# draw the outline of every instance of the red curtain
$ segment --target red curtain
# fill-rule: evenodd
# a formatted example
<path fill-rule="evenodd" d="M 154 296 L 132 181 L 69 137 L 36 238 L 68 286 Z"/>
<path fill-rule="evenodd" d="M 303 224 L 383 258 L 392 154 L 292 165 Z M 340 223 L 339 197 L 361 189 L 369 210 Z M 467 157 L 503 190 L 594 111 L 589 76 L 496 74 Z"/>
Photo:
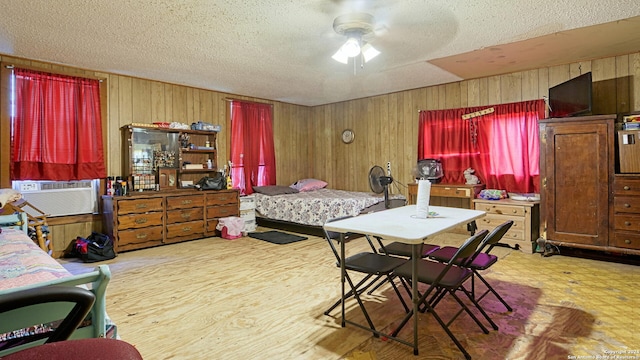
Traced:
<path fill-rule="evenodd" d="M 11 176 L 13 180 L 46 180 L 65 181 L 102 178 L 106 177 L 103 150 L 99 87 L 98 80 L 51 74 L 16 68 L 14 72 L 14 111 L 12 117 L 12 153 Z"/>
<path fill-rule="evenodd" d="M 463 171 L 472 167 L 481 181 L 487 188 L 502 189 L 512 192 L 539 193 L 539 147 L 538 120 L 545 117 L 545 107 L 543 99 L 523 102 L 487 106 L 431 111 L 421 111 L 419 119 L 418 159 L 432 158 L 441 159 L 444 174 L 443 183 L 465 183 Z M 462 119 L 462 115 L 473 113 L 492 107 L 495 112 L 466 120 Z"/>
<path fill-rule="evenodd" d="M 246 195 L 253 193 L 252 186 L 276 185 L 275 151 L 273 138 L 272 111 L 271 105 L 233 100 L 231 104 L 231 146 L 232 176 L 233 186 L 238 188 Z"/>

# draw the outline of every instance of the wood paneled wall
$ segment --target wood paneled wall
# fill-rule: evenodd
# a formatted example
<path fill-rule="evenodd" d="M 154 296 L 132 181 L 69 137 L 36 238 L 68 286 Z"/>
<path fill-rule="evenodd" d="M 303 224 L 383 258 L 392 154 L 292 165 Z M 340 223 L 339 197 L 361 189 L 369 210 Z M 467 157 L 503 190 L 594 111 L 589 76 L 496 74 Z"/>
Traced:
<path fill-rule="evenodd" d="M 331 187 L 350 190 L 368 191 L 368 170 L 374 165 L 386 166 L 387 162 L 391 162 L 392 174 L 402 185 L 413 181 L 413 174 L 417 159 L 418 111 L 490 105 L 538 99 L 548 96 L 549 88 L 583 73 L 592 71 L 593 81 L 594 114 L 622 113 L 640 110 L 640 87 L 640 52 L 621 56 L 463 81 L 388 94 L 362 99 L 313 107 L 310 132 L 315 135 L 309 138 L 310 166 L 314 177 L 327 181 Z M 350 144 L 342 143 L 340 137 L 342 130 L 351 127 L 355 132 L 355 141 Z M 406 196 L 404 186 L 398 186 Z"/>
<path fill-rule="evenodd" d="M 144 79 L 83 69 L 0 55 L 0 61 L 58 72 L 104 78 L 108 89 L 106 96 L 107 114 L 106 145 L 107 170 L 110 175 L 118 175 L 121 171 L 121 144 L 120 127 L 127 124 L 177 121 L 187 123 L 200 120 L 224 125 L 218 140 L 218 164 L 224 164 L 228 158 L 229 139 L 226 97 L 273 103 L 274 129 L 278 184 L 287 185 L 300 178 L 313 177 L 327 181 L 333 188 L 368 191 L 368 171 L 372 165 L 385 166 L 390 161 L 393 175 L 402 185 L 411 182 L 417 158 L 418 111 L 489 105 L 537 99 L 547 96 L 550 87 L 583 73 L 592 71 L 594 84 L 594 114 L 640 111 L 640 77 L 640 52 L 615 57 L 469 80 L 314 107 L 301 106 Z M 62 224 L 53 226 L 53 236 L 56 249 L 61 251 L 76 236 L 85 236 L 101 227 L 97 220 L 89 223 Z M 348 145 L 341 142 L 341 131 L 349 127 L 355 131 L 355 141 Z M 8 169 L 8 156 L 2 155 L 0 169 Z M 9 138 L 6 133 L 1 133 L 3 148 Z"/>
<path fill-rule="evenodd" d="M 122 171 L 121 144 L 120 127 L 132 123 L 145 123 L 178 121 L 189 124 L 198 120 L 222 125 L 222 132 L 218 138 L 218 165 L 224 165 L 229 160 L 229 122 L 227 116 L 228 98 L 269 103 L 273 105 L 276 159 L 278 180 L 284 183 L 291 183 L 301 175 L 310 176 L 307 159 L 309 159 L 307 140 L 309 133 L 310 115 L 311 109 L 308 107 L 184 86 L 114 74 L 100 72 L 0 55 L 0 60 L 5 64 L 20 65 L 36 69 L 72 75 L 103 78 L 106 85 L 107 92 L 103 97 L 106 108 L 107 126 L 105 130 L 106 158 L 108 175 L 120 175 Z M 67 217 L 67 219 L 58 218 L 51 227 L 55 250 L 60 253 L 77 236 L 87 236 L 94 230 L 100 231 L 102 226 L 98 216 L 94 219 L 83 217 Z M 4 187 L 10 186 L 8 145 L 10 140 L 7 126 L 0 127 L 3 151 L 0 157 L 0 176 Z M 8 116 L 3 116 L 3 124 L 8 124 Z M 4 93 L 0 89 L 0 96 Z"/>

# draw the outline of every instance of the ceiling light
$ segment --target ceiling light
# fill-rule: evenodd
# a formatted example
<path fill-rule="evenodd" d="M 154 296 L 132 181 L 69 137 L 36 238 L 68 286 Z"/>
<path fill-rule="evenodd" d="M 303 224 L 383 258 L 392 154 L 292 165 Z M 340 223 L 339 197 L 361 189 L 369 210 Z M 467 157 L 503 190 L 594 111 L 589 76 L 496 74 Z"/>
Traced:
<path fill-rule="evenodd" d="M 367 42 L 362 48 L 361 50 L 364 58 L 364 61 L 367 62 L 375 57 L 380 54 L 380 51 L 379 51 L 369 44 Z"/>
<path fill-rule="evenodd" d="M 362 40 L 363 36 L 367 35 L 373 32 L 373 16 L 365 13 L 356 13 L 337 17 L 334 21 L 333 27 L 338 34 L 347 36 L 347 40 L 331 58 L 343 64 L 348 64 L 350 58 L 354 58 L 361 54 L 363 62 L 367 62 L 381 53 L 374 47 Z"/>
<path fill-rule="evenodd" d="M 349 57 L 354 57 L 360 54 L 360 45 L 358 40 L 354 37 L 350 37 L 341 48 L 342 52 Z"/>

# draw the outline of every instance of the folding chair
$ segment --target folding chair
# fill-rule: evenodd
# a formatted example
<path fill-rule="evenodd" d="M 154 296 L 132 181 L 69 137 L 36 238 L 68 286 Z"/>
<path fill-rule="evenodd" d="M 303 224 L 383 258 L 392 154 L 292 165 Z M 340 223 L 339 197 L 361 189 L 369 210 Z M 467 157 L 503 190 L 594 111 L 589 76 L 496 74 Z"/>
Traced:
<path fill-rule="evenodd" d="M 376 331 L 362 300 L 360 299 L 360 295 L 381 278 L 386 277 L 400 300 L 406 312 L 409 312 L 409 308 L 391 277 L 393 270 L 407 262 L 407 259 L 390 256 L 386 254 L 381 254 L 377 252 L 370 238 L 366 235 L 348 233 L 344 235 L 346 240 L 354 237 L 365 236 L 372 250 L 371 252 L 361 252 L 345 258 L 344 261 L 346 271 L 345 278 L 350 286 L 350 291 L 337 301 L 328 309 L 323 313 L 327 315 L 344 301 L 353 296 L 358 303 L 371 329 Z M 336 259 L 337 266 L 340 266 L 340 257 L 339 252 L 336 248 L 334 241 L 340 241 L 340 234 L 330 231 L 324 230 L 326 239 Z M 349 275 L 349 271 L 367 274 L 355 286 Z M 337 221 L 347 217 L 328 220 L 330 221 Z"/>
<path fill-rule="evenodd" d="M 375 237 L 381 245 L 378 251 L 381 253 L 408 258 L 410 259 L 412 255 L 412 245 L 398 242 L 393 242 L 387 245 L 382 245 L 382 239 Z M 430 254 L 440 248 L 438 245 L 428 244 L 423 243 L 420 251 L 421 255 L 421 258 L 426 258 Z M 385 278 L 381 281 L 368 292 L 369 295 L 389 280 Z"/>
<path fill-rule="evenodd" d="M 496 255 L 490 254 L 491 250 L 495 247 L 513 225 L 513 221 L 509 220 L 499 225 L 488 234 L 480 246 L 479 252 L 473 261 L 466 266 L 473 271 L 471 289 L 474 299 L 478 302 L 491 292 L 503 304 L 508 311 L 512 311 L 512 309 L 507 303 L 487 281 L 483 278 L 479 272 L 487 269 L 497 262 L 498 258 Z M 444 247 L 429 254 L 429 258 L 441 262 L 448 262 L 459 248 L 453 247 Z M 480 297 L 476 296 L 475 285 L 475 279 L 476 277 L 483 282 L 487 289 Z M 485 248 L 487 250 L 482 252 Z"/>
<path fill-rule="evenodd" d="M 419 260 L 418 265 L 417 280 L 421 283 L 427 284 L 428 288 L 420 296 L 418 303 L 422 307 L 419 311 L 427 311 L 433 315 L 436 320 L 468 360 L 471 357 L 448 327 L 463 311 L 469 315 L 485 334 L 489 332 L 468 307 L 456 294 L 460 289 L 464 292 L 472 303 L 478 308 L 480 312 L 485 312 L 477 304 L 469 292 L 465 291 L 463 285 L 473 274 L 470 269 L 454 265 L 456 260 L 462 264 L 472 261 L 480 244 L 488 233 L 486 230 L 481 230 L 466 240 L 447 264 L 426 260 Z M 434 309 L 448 293 L 462 308 L 446 323 Z M 400 276 L 406 289 L 410 293 L 407 283 L 413 276 L 411 263 L 408 262 L 394 270 L 394 275 Z M 414 314 L 411 310 L 390 336 L 395 337 Z"/>

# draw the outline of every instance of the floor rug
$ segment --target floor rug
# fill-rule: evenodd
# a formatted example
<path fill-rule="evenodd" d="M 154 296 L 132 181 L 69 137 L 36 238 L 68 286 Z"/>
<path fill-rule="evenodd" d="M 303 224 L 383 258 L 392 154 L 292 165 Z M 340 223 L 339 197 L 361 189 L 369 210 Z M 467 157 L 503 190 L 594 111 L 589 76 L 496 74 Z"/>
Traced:
<path fill-rule="evenodd" d="M 305 237 L 286 233 L 277 231 L 267 231 L 265 232 L 253 232 L 248 234 L 248 236 L 254 238 L 266 241 L 271 243 L 278 244 L 286 244 L 308 239 Z"/>

